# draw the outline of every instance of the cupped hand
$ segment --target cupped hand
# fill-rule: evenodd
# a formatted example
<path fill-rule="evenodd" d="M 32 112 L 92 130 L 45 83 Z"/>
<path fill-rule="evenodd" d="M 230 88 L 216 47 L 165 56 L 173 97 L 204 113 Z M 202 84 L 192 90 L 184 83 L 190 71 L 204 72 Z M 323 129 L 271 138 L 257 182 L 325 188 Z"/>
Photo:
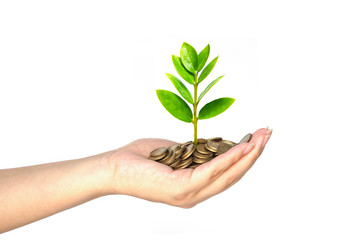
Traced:
<path fill-rule="evenodd" d="M 250 142 L 241 144 L 234 147 L 227 152 L 218 156 L 212 160 L 199 166 L 194 169 L 188 169 L 174 170 L 170 167 L 152 160 L 148 160 L 149 153 L 153 150 L 160 147 L 168 147 L 177 143 L 175 142 L 162 139 L 139 139 L 129 144 L 114 151 L 110 158 L 110 163 L 112 174 L 111 182 L 113 194 L 124 194 L 133 196 L 156 202 L 160 202 L 179 207 L 189 208 L 225 190 L 240 180 L 255 162 L 262 152 L 273 131 L 264 128 L 256 131 L 253 135 Z"/>

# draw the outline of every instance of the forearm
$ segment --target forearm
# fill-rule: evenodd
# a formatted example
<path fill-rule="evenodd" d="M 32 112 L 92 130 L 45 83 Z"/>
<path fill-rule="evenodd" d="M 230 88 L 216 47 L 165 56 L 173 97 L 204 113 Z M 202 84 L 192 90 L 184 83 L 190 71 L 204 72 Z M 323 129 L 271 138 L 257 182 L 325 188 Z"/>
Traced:
<path fill-rule="evenodd" d="M 109 176 L 106 165 L 106 161 L 107 153 L 81 159 L 59 162 L 27 167 L 12 169 L 0 170 L 0 233 L 4 232 L 29 223 L 46 217 L 103 195 L 107 194 L 109 189 L 107 189 Z"/>

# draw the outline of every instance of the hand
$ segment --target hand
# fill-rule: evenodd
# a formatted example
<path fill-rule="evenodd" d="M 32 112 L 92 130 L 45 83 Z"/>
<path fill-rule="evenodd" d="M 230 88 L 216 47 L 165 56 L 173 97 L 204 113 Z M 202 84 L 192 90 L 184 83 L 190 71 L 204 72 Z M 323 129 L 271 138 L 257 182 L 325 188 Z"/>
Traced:
<path fill-rule="evenodd" d="M 172 170 L 170 167 L 148 159 L 149 154 L 152 150 L 162 146 L 170 146 L 176 143 L 167 140 L 155 139 L 143 139 L 135 141 L 121 148 L 85 158 L 12 169 L 6 169 L 0 170 L 0 210 L 2 218 L 0 218 L 0 233 L 13 229 L 107 194 L 125 194 L 149 200 L 185 208 L 189 208 L 225 190 L 241 179 L 244 174 L 250 169 L 263 150 L 271 134 L 270 130 L 260 129 L 254 133 L 250 143 L 241 144 L 208 162 L 199 166 L 195 169 Z"/>
<path fill-rule="evenodd" d="M 112 173 L 113 173 L 111 182 L 113 194 L 125 194 L 145 199 L 156 202 L 160 202 L 184 208 L 189 208 L 225 190 L 240 180 L 255 162 L 262 152 L 273 131 L 266 129 L 259 129 L 254 133 L 250 142 L 241 144 L 234 147 L 227 152 L 219 156 L 208 162 L 201 165 L 194 169 L 188 169 L 174 170 L 170 167 L 152 160 L 148 160 L 149 153 L 153 150 L 160 147 L 168 147 L 177 143 L 162 139 L 140 139 L 114 151 L 109 159 Z"/>

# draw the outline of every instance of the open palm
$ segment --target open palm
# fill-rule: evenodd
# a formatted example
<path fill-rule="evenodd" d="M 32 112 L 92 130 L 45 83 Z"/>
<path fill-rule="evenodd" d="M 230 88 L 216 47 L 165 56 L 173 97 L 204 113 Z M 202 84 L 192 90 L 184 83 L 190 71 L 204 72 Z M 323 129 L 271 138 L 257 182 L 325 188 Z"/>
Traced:
<path fill-rule="evenodd" d="M 267 129 L 259 129 L 254 133 L 250 142 L 241 144 L 234 147 L 227 152 L 219 156 L 208 162 L 201 165 L 194 169 L 186 169 L 174 170 L 170 167 L 160 163 L 147 159 L 151 151 L 160 147 L 168 147 L 177 143 L 175 142 L 163 139 L 140 139 L 114 151 L 110 159 L 111 164 L 114 173 L 112 181 L 114 192 L 133 196 L 149 200 L 186 208 L 192 207 L 201 202 L 225 190 L 241 179 L 254 163 L 261 154 L 272 132 Z"/>

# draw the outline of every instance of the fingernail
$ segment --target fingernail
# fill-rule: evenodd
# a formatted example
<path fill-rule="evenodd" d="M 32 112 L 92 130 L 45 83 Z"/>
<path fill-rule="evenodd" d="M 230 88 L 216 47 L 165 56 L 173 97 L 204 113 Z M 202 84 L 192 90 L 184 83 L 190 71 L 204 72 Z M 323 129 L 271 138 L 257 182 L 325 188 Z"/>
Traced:
<path fill-rule="evenodd" d="M 269 139 L 271 135 L 271 133 L 265 136 L 262 144 L 262 148 L 264 148 Z"/>
<path fill-rule="evenodd" d="M 246 155 L 248 153 L 254 148 L 255 144 L 256 143 L 250 143 L 244 151 L 243 154 Z"/>

